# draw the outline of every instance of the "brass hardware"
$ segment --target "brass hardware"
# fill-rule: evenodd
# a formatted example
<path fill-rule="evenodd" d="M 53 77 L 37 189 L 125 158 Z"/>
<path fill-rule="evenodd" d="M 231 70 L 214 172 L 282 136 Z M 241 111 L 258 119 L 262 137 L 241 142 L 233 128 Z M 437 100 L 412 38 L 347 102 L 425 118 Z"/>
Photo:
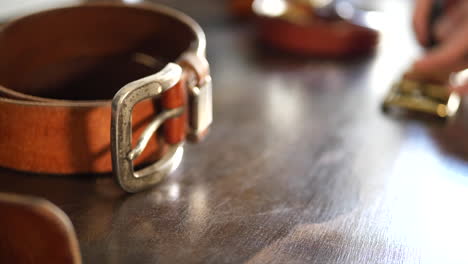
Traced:
<path fill-rule="evenodd" d="M 460 97 L 457 93 L 448 91 L 447 85 L 430 83 L 416 80 L 410 80 L 404 78 L 393 86 L 386 96 L 382 105 L 383 110 L 387 111 L 391 108 L 396 107 L 412 111 L 422 112 L 442 118 L 448 118 L 454 116 L 457 112 L 461 101 Z"/>

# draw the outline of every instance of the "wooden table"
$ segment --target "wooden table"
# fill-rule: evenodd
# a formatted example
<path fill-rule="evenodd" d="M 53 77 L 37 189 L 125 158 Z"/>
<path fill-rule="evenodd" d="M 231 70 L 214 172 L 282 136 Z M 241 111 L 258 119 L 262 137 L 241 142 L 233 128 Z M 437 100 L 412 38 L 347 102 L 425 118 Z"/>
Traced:
<path fill-rule="evenodd" d="M 72 220 L 79 238 L 84 263 L 411 263 L 468 263 L 468 163 L 467 114 L 462 114 L 453 124 L 423 120 L 416 121 L 382 114 L 379 108 L 382 99 L 391 84 L 417 55 L 418 49 L 410 31 L 410 12 L 407 1 L 388 0 L 378 3 L 386 11 L 389 22 L 384 25 L 381 44 L 375 55 L 365 58 L 342 61 L 303 58 L 277 54 L 256 44 L 250 24 L 234 22 L 225 15 L 223 1 L 166 1 L 166 3 L 186 11 L 202 23 L 208 36 L 209 58 L 213 70 L 215 124 L 207 140 L 201 144 L 187 146 L 183 163 L 174 175 L 152 190 L 132 195 L 125 195 L 118 190 L 110 177 L 59 177 L 30 175 L 4 170 L 0 171 L 0 191 L 30 194 L 47 198 L 64 210 Z"/>

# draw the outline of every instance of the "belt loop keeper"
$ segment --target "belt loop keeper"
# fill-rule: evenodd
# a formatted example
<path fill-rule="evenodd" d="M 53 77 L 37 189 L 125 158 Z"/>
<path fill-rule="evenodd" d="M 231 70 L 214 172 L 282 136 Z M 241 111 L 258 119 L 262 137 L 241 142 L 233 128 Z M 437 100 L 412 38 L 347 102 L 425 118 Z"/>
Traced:
<path fill-rule="evenodd" d="M 196 79 L 197 79 L 195 84 L 190 83 L 190 85 L 198 86 L 202 86 L 205 83 L 206 77 L 210 75 L 209 64 L 206 58 L 198 55 L 196 53 L 192 52 L 187 52 L 183 54 L 182 55 L 178 61 L 179 65 L 183 67 L 185 69 L 189 68 L 190 69 L 195 73 Z M 187 81 L 191 82 L 189 75 Z M 192 87 L 188 87 L 186 88 L 190 88 Z"/>

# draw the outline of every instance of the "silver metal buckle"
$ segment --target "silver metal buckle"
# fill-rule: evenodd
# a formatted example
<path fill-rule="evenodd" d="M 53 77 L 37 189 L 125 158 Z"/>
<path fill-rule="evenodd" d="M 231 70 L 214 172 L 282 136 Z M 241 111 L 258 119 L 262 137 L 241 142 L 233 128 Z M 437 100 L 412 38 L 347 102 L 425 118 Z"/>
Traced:
<path fill-rule="evenodd" d="M 143 151 L 150 138 L 163 123 L 166 120 L 178 116 L 184 112 L 184 107 L 164 111 L 157 116 L 148 126 L 143 132 L 134 149 L 132 149 L 132 112 L 135 105 L 139 102 L 145 99 L 159 96 L 166 91 L 170 89 L 180 81 L 182 74 L 182 69 L 178 64 L 170 63 L 163 69 L 157 73 L 130 83 L 121 88 L 114 97 L 112 103 L 111 140 L 112 161 L 113 171 L 120 186 L 127 192 L 137 192 L 152 186 L 159 182 L 167 175 L 177 168 L 181 161 L 183 154 L 183 143 L 172 145 L 161 159 L 153 164 L 137 171 L 134 170 L 133 160 L 137 158 Z"/>

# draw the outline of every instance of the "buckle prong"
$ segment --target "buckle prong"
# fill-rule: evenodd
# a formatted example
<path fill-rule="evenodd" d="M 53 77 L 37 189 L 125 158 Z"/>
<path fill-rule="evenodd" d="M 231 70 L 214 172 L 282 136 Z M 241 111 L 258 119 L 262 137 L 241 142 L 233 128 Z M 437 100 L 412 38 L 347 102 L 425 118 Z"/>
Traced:
<path fill-rule="evenodd" d="M 174 108 L 175 109 L 166 110 L 154 118 L 148 125 L 142 133 L 134 149 L 128 153 L 127 158 L 132 161 L 139 157 L 146 147 L 151 137 L 164 122 L 168 119 L 176 117 L 180 115 L 184 112 L 184 107 Z"/>
<path fill-rule="evenodd" d="M 156 162 L 138 171 L 134 172 L 134 177 L 137 178 L 149 177 L 155 175 L 161 178 L 157 181 L 162 180 L 162 178 L 166 176 L 163 174 L 154 174 L 155 171 L 172 171 L 177 168 L 180 163 L 181 162 L 184 150 L 183 147 L 183 142 L 176 144 L 170 146 L 162 158 Z"/>

